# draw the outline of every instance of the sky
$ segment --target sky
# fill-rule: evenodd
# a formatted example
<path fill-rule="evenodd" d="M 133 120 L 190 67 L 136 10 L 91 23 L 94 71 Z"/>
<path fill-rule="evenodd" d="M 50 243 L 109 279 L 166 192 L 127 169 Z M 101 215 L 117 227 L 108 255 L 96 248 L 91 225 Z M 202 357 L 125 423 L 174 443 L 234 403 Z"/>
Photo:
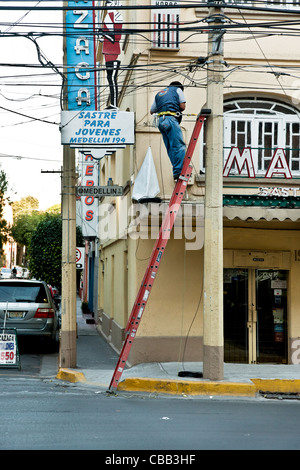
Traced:
<path fill-rule="evenodd" d="M 53 205 L 61 202 L 61 173 L 63 150 L 59 128 L 60 118 L 60 103 L 61 77 L 49 68 L 30 68 L 25 65 L 40 65 L 35 44 L 26 37 L 17 37 L 16 33 L 27 33 L 31 31 L 45 30 L 45 22 L 49 31 L 51 23 L 62 23 L 62 12 L 34 11 L 34 6 L 39 5 L 47 6 L 47 2 L 35 1 L 25 3 L 32 11 L 0 11 L 0 94 L 0 169 L 5 171 L 9 185 L 8 195 L 11 201 L 15 201 L 27 196 L 33 196 L 39 200 L 39 210 L 45 210 Z M 43 56 L 43 62 L 48 61 L 56 65 L 61 65 L 63 60 L 62 41 L 61 36 L 37 38 L 37 43 Z M 0 6 L 11 5 L 24 5 L 25 2 L 6 2 L 0 1 Z M 20 63 L 25 66 L 19 68 Z M 11 37 L 6 36 L 11 33 Z"/>

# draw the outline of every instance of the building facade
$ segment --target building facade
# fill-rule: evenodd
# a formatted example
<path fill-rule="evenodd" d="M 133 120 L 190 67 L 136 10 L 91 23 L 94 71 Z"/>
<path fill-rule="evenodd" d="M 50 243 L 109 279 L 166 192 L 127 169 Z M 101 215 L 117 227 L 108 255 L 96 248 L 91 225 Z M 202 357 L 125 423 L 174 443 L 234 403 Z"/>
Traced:
<path fill-rule="evenodd" d="M 223 236 L 224 262 L 224 362 L 261 363 L 295 363 L 298 359 L 297 349 L 300 342 L 300 291 L 297 287 L 300 279 L 300 119 L 298 36 L 290 24 L 295 18 L 285 2 L 242 2 L 238 5 L 259 6 L 261 10 L 231 8 L 235 2 L 226 2 L 221 18 L 224 53 L 223 94 L 224 108 Z M 165 208 L 174 188 L 171 166 L 160 134 L 149 111 L 156 93 L 175 79 L 183 82 L 187 106 L 181 124 L 186 144 L 190 139 L 196 116 L 207 104 L 207 69 L 210 65 L 207 50 L 208 8 L 201 4 L 196 8 L 185 8 L 181 2 L 160 2 L 152 0 L 153 9 L 133 8 L 120 10 L 123 26 L 118 57 L 118 108 L 135 113 L 135 143 L 102 158 L 99 164 L 99 181 L 103 186 L 110 181 L 124 188 L 123 197 L 105 197 L 99 200 L 99 222 L 95 256 L 98 269 L 98 329 L 116 351 L 121 350 L 125 327 L 146 268 Z M 159 361 L 203 361 L 203 264 L 206 134 L 204 126 L 193 156 L 193 173 L 152 292 L 129 357 L 129 364 Z M 148 197 L 146 184 L 144 202 L 133 200 L 135 185 L 149 148 L 160 193 Z M 110 103 L 103 40 L 98 46 L 99 74 L 99 109 L 105 109 Z M 289 7 L 300 13 L 300 3 L 295 1 Z M 103 24 L 106 12 L 100 10 L 99 25 Z M 148 6 L 150 1 L 140 0 L 138 6 Z M 122 6 L 132 6 L 132 2 L 123 0 Z M 174 8 L 163 8 L 167 4 Z"/>

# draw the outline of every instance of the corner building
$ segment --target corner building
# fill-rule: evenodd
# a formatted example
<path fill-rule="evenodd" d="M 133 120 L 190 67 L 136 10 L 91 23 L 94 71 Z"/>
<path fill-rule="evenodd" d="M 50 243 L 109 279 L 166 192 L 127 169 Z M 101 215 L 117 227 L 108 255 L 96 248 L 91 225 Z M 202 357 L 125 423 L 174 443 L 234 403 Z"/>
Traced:
<path fill-rule="evenodd" d="M 224 7 L 224 166 L 223 189 L 224 305 L 224 362 L 290 364 L 300 335 L 300 245 L 300 154 L 299 35 L 275 34 L 283 31 L 260 26 L 281 21 L 286 25 L 296 17 L 288 12 L 284 1 L 248 2 L 240 1 L 241 10 Z M 189 142 L 197 115 L 206 105 L 207 81 L 207 23 L 208 9 L 200 5 L 196 8 L 184 8 L 181 2 L 158 2 L 152 0 L 152 4 L 161 6 L 161 10 L 137 9 L 122 10 L 124 29 L 121 42 L 120 67 L 118 77 L 120 110 L 135 112 L 135 143 L 100 160 L 99 181 L 102 186 L 112 177 L 113 183 L 124 187 L 123 197 L 104 197 L 99 205 L 98 298 L 98 319 L 100 332 L 117 352 L 121 350 L 125 327 L 146 268 L 158 231 L 162 213 L 174 189 L 171 166 L 160 134 L 149 111 L 156 93 L 172 81 L 179 80 L 184 84 L 187 106 L 181 124 L 185 141 Z M 193 171 L 181 209 L 169 242 L 129 357 L 129 363 L 176 361 L 203 361 L 203 256 L 206 137 L 204 125 L 193 156 Z M 150 147 L 160 192 L 153 198 L 139 202 L 132 200 L 135 183 Z M 101 67 L 100 77 L 99 110 L 109 105 L 105 69 Z M 123 6 L 148 6 L 150 0 L 124 1 Z M 265 11 L 242 9 L 245 3 L 249 6 L 265 6 Z M 105 64 L 99 43 L 98 58 L 100 65 Z M 300 12 L 300 1 L 289 7 Z M 174 10 L 164 9 L 164 4 L 174 3 Z"/>

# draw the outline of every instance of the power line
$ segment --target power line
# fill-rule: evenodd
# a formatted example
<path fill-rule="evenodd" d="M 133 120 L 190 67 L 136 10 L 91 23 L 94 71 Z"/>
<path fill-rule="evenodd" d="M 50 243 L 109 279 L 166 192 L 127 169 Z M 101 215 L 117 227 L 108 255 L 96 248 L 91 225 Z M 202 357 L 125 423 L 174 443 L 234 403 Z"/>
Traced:
<path fill-rule="evenodd" d="M 210 7 L 223 8 L 234 10 L 237 9 L 262 12 L 271 12 L 287 14 L 300 14 L 300 9 L 275 8 L 268 6 L 249 6 L 237 1 L 235 3 L 221 2 L 218 1 L 214 2 L 195 2 L 193 3 L 182 1 L 176 5 L 176 8 L 197 8 L 206 9 Z M 98 6 L 92 6 L 80 5 L 80 10 L 84 11 L 88 10 L 93 11 L 117 10 L 121 11 L 132 10 L 158 10 L 162 8 L 162 6 L 149 4 L 150 5 L 121 5 L 117 7 L 111 7 L 96 5 Z M 70 11 L 74 10 L 74 6 L 64 6 L 62 5 L 53 7 L 51 6 L 42 6 L 38 5 L 34 7 L 34 11 Z M 0 10 L 15 11 L 25 11 L 32 8 L 28 6 L 8 6 L 7 4 L 15 0 L 6 0 L 6 6 L 0 6 Z M 174 9 L 174 5 L 164 4 L 163 9 Z M 23 4 L 32 0 L 22 0 Z M 49 3 L 49 0 L 46 2 Z"/>
<path fill-rule="evenodd" d="M 184 71 L 186 67 L 193 67 L 193 61 L 185 61 L 182 64 L 178 63 L 167 63 L 166 69 L 157 69 L 163 65 L 161 64 L 151 64 L 141 67 L 138 65 L 134 67 L 136 79 L 136 83 L 128 88 L 130 93 L 139 91 L 146 87 L 154 87 L 174 74 L 182 74 L 184 77 Z M 230 30 L 230 34 L 245 34 L 244 28 L 250 29 L 255 27 L 266 28 L 268 29 L 268 35 L 275 35 L 283 31 L 287 31 L 282 29 L 283 26 L 292 25 L 294 26 L 299 24 L 299 22 L 295 20 L 277 22 L 263 21 L 265 22 L 247 24 L 243 23 L 235 22 L 229 19 L 232 23 L 226 25 L 225 29 Z M 25 75 L 22 77 L 31 80 L 30 83 L 20 83 L 20 78 L 23 76 L 17 75 L 13 77 L 18 79 L 18 86 L 41 86 L 41 83 L 44 86 L 62 86 L 62 82 L 56 83 L 45 83 L 40 82 L 36 83 L 32 83 L 32 79 L 35 77 L 44 78 L 48 76 L 56 76 L 53 74 L 47 74 L 35 74 Z M 45 69 L 55 67 L 55 74 L 62 75 L 59 70 L 60 66 L 52 64 L 46 59 L 39 64 L 0 64 L 0 66 L 19 67 L 31 67 Z M 199 23 L 204 22 L 205 18 L 197 20 L 198 25 L 188 28 L 180 26 L 178 31 L 194 34 L 202 34 L 209 31 L 208 26 L 199 26 Z M 21 38 L 29 38 L 37 45 L 36 40 L 32 38 L 34 34 L 41 38 L 50 34 L 42 32 L 32 32 L 29 34 L 22 35 L 19 33 L 11 33 L 8 35 L 3 35 L 0 37 L 8 37 L 17 36 Z M 125 35 L 139 34 L 144 41 L 151 42 L 151 38 L 146 38 L 141 36 L 141 32 L 151 33 L 152 29 L 130 29 L 124 30 Z M 144 71 L 151 72 L 153 76 L 150 82 L 145 83 L 144 79 L 145 77 Z M 185 74 L 186 78 L 192 85 L 203 86 L 200 82 L 193 79 Z M 121 70 L 120 78 L 122 78 L 122 72 L 130 70 L 130 66 L 122 65 Z M 107 85 L 100 85 L 99 88 L 100 92 L 107 90 Z M 26 114 L 19 113 L 22 116 L 34 120 L 36 119 Z M 12 76 L 10 77 L 1 77 L 0 80 L 6 80 L 7 85 L 7 78 L 13 78 Z M 3 107 L 2 109 L 19 114 L 17 112 Z M 258 34 L 262 34 L 261 31 L 258 33 L 252 31 L 252 36 Z M 44 122 L 55 124 L 56 123 L 40 119 Z M 230 5 L 226 3 L 224 6 L 227 10 Z M 104 70 L 104 67 L 98 67 L 98 71 Z M 144 24 L 152 25 L 152 22 L 145 22 Z M 196 22 L 187 22 L 184 24 L 193 24 Z M 270 30 L 274 30 L 276 27 L 278 31 L 269 32 Z M 230 74 L 239 69 L 229 71 Z M 53 23 L 55 28 L 59 23 Z M 186 38 L 180 43 L 187 42 Z M 203 67 L 203 70 L 207 70 L 207 67 Z M 296 29 L 295 33 L 300 33 Z M 66 76 L 69 71 L 65 71 Z M 11 83 L 11 85 L 15 85 L 17 83 Z M 127 23 L 132 25 L 135 23 Z M 63 36 L 63 34 L 59 34 L 59 36 Z M 39 50 L 37 47 L 37 51 L 39 54 Z M 158 76 L 158 72 L 162 74 Z M 269 6 L 267 11 L 270 11 Z M 186 7 L 187 3 L 183 5 Z M 194 7 L 197 4 L 193 4 Z M 107 8 L 103 8 L 104 11 Z M 194 41 L 198 43 L 200 41 Z"/>

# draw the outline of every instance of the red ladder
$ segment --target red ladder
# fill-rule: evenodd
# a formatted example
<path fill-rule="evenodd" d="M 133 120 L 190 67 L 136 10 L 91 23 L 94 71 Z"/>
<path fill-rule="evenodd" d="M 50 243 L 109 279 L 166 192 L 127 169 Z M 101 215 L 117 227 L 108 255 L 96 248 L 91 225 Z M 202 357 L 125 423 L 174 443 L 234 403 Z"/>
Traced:
<path fill-rule="evenodd" d="M 212 111 L 203 108 L 197 117 L 193 132 L 186 152 L 180 177 L 176 184 L 160 229 L 159 234 L 154 246 L 150 260 L 137 296 L 125 330 L 125 340 L 109 387 L 108 392 L 113 392 L 116 390 L 122 374 L 139 325 L 153 286 L 164 251 L 170 237 L 171 232 L 186 189 L 187 184 L 192 173 L 192 165 L 190 164 L 199 135 L 203 124 L 206 118 Z"/>

